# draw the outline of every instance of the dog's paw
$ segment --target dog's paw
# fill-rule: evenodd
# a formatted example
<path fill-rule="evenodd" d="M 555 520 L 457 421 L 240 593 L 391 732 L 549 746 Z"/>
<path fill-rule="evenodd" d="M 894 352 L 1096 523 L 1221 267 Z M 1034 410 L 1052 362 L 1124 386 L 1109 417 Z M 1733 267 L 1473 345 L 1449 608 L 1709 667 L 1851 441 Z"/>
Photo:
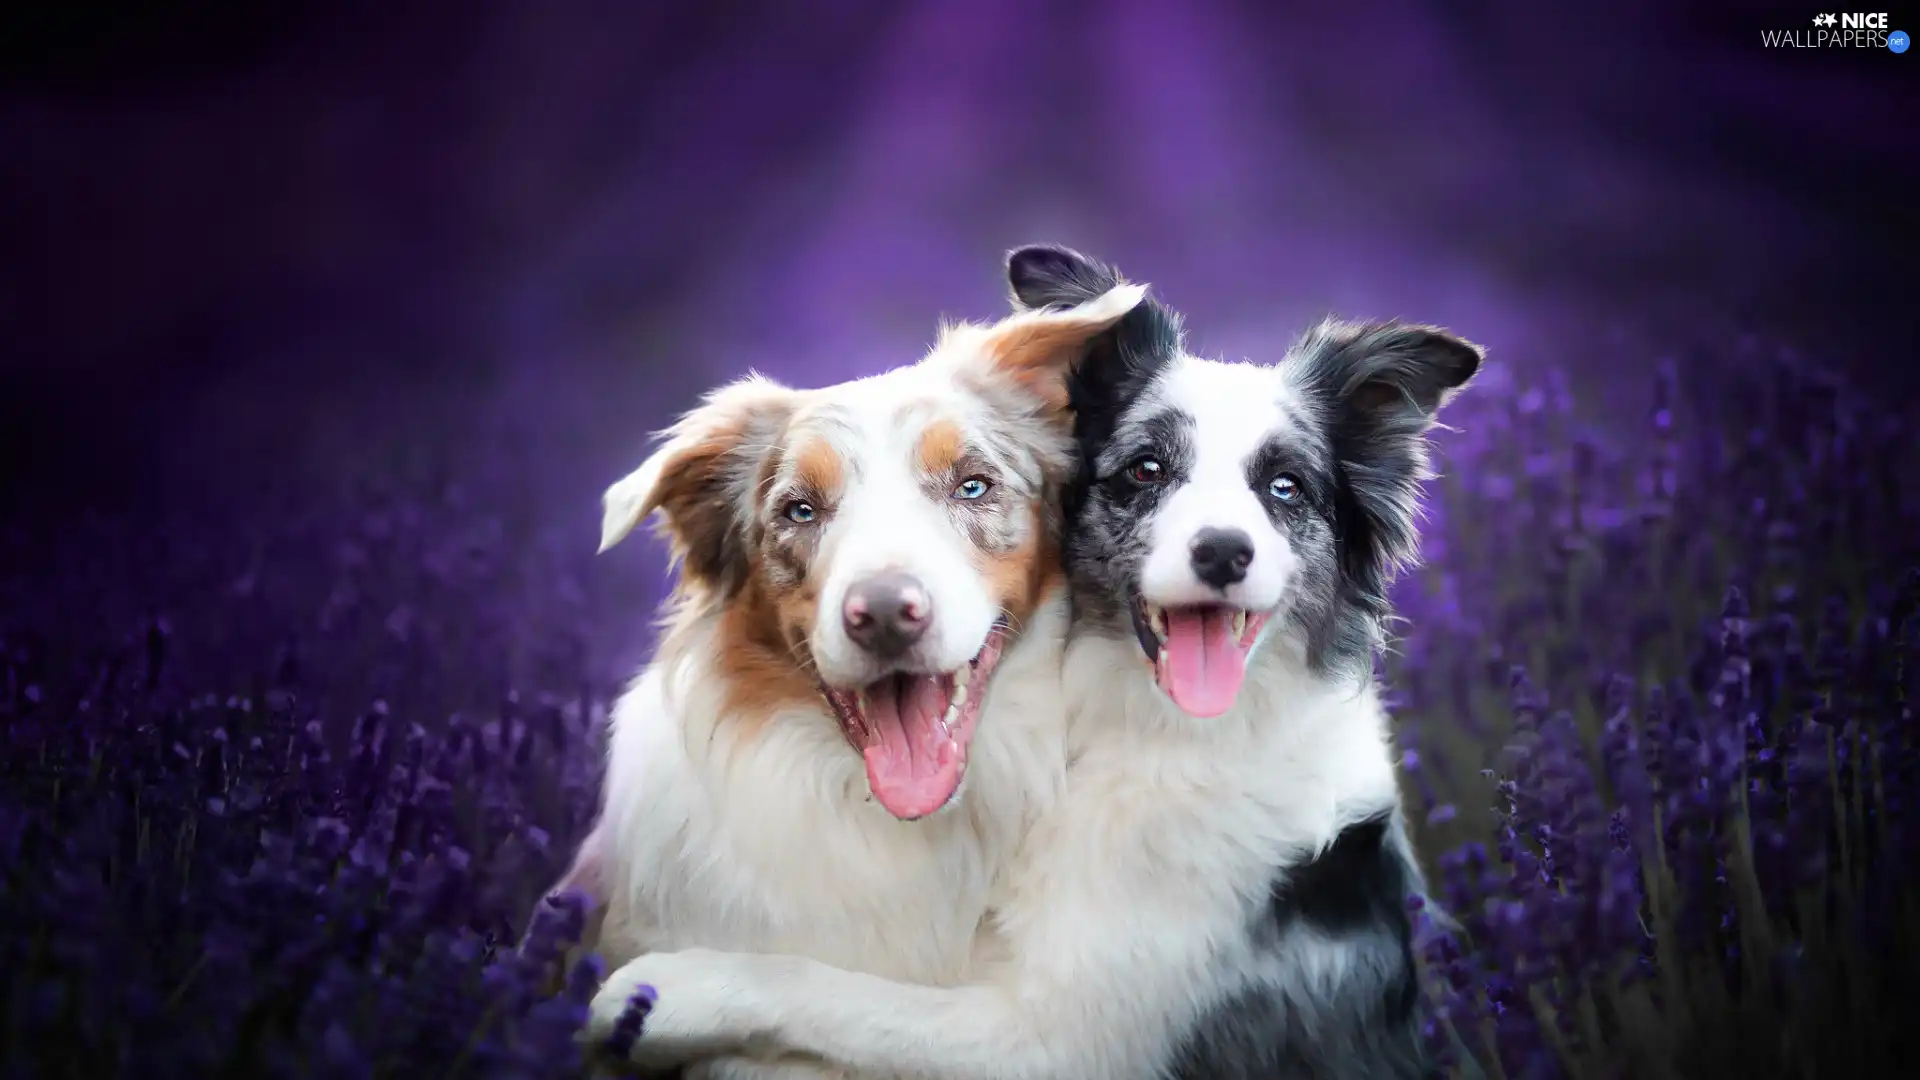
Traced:
<path fill-rule="evenodd" d="M 585 1035 L 596 1049 L 650 1068 L 671 1068 L 700 1060 L 742 1053 L 759 1037 L 753 981 L 733 954 L 699 950 L 645 954 L 614 971 L 591 1001 Z"/>

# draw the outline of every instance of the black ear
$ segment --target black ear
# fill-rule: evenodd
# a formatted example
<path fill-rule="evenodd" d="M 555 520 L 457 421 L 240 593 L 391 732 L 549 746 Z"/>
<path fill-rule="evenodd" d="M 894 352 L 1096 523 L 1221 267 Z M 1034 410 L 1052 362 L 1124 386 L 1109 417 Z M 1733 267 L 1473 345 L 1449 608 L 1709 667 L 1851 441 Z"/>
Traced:
<path fill-rule="evenodd" d="M 1007 257 L 1007 273 L 1014 305 L 1019 308 L 1040 309 L 1052 306 L 1076 306 L 1108 292 L 1124 280 L 1114 268 L 1063 246 L 1051 245 L 1029 245 L 1013 250 Z"/>
<path fill-rule="evenodd" d="M 1307 332 L 1286 359 L 1296 383 L 1327 410 L 1332 449 L 1340 479 L 1336 513 L 1343 569 L 1354 599 L 1377 615 L 1386 613 L 1386 587 L 1400 567 L 1414 560 L 1418 551 L 1416 520 L 1421 481 L 1429 476 L 1426 437 L 1440 408 L 1477 373 L 1484 354 L 1482 348 L 1437 328 L 1391 321 L 1354 323 L 1329 320 Z"/>
<path fill-rule="evenodd" d="M 1070 517 L 1090 478 L 1092 458 L 1108 439 L 1126 408 L 1183 348 L 1180 317 L 1149 294 L 1110 329 L 1090 340 L 1084 355 L 1070 373 L 1067 384 L 1069 409 L 1073 412 L 1075 438 L 1081 449 L 1081 482 L 1070 486 L 1065 497 Z M 1027 245 L 1011 251 L 1007 258 L 1007 273 L 1014 307 L 1032 310 L 1078 306 L 1103 295 L 1126 281 L 1115 267 L 1059 245 Z"/>
<path fill-rule="evenodd" d="M 1358 421 L 1370 420 L 1396 427 L 1416 426 L 1423 432 L 1453 393 L 1464 387 L 1478 370 L 1485 353 L 1480 347 L 1438 328 L 1395 321 L 1351 322 L 1328 320 L 1308 332 L 1295 348 L 1292 362 L 1301 365 L 1307 381 Z"/>

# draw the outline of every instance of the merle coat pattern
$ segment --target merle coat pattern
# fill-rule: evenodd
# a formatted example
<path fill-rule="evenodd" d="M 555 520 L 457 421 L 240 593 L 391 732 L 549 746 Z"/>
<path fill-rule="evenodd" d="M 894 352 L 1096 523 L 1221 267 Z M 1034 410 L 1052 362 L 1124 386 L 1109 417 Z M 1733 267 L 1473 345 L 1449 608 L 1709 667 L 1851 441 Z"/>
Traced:
<path fill-rule="evenodd" d="M 1286 963 L 1290 943 L 1308 934 L 1359 957 L 1346 978 L 1308 990 L 1283 983 L 1236 993 L 1202 1014 L 1181 1043 L 1171 1073 L 1180 1080 L 1292 1077 L 1398 1078 L 1437 1075 L 1423 1050 L 1408 901 L 1422 885 L 1397 807 L 1346 827 L 1326 850 L 1301 863 L 1274 867 L 1269 902 L 1253 912 L 1248 944 Z M 1441 403 L 1478 369 L 1479 351 L 1428 328 L 1386 323 L 1366 326 L 1323 325 L 1305 337 L 1288 361 L 1300 370 L 1298 385 L 1319 399 L 1323 429 L 1297 442 L 1317 477 L 1303 544 L 1307 601 L 1294 606 L 1291 620 L 1308 642 L 1307 658 L 1318 671 L 1367 677 L 1389 607 L 1385 592 L 1394 572 L 1414 557 L 1417 484 L 1427 476 L 1423 437 Z M 1082 471 L 1065 493 L 1069 566 L 1076 623 L 1130 635 L 1127 548 L 1139 534 L 1132 524 L 1150 514 L 1157 491 L 1102 486 L 1097 477 L 1103 452 L 1130 421 L 1168 460 L 1181 457 L 1190 432 L 1176 409 L 1142 410 L 1163 370 L 1184 353 L 1181 319 L 1151 297 L 1096 342 L 1069 385 Z M 1035 246 L 1015 253 L 1008 269 L 1016 302 L 1031 309 L 1077 305 L 1103 293 L 1121 279 L 1113 269 L 1065 249 Z"/>
<path fill-rule="evenodd" d="M 1065 780 L 998 879 L 965 976 L 937 985 L 883 978 L 792 955 L 687 950 L 641 956 L 614 973 L 594 1003 L 595 1031 L 611 1027 L 627 997 L 644 983 L 660 994 L 633 1058 L 657 1066 L 746 1054 L 779 1075 L 782 1056 L 851 1075 L 969 1080 L 1328 1080 L 1426 1077 L 1407 903 L 1422 888 L 1401 819 L 1394 753 L 1371 669 L 1394 571 L 1414 558 L 1416 498 L 1427 468 L 1425 436 L 1442 404 L 1478 370 L 1479 349 L 1437 329 L 1392 322 L 1319 324 L 1276 365 L 1224 364 L 1187 354 L 1176 315 L 1148 298 L 1093 341 L 1069 382 L 1079 462 L 1066 491 L 1065 563 L 1073 620 L 1060 671 L 1068 711 Z M 1072 309 L 1111 289 L 1116 272 L 1062 248 L 1025 248 L 1010 256 L 1009 277 L 1018 307 Z"/>

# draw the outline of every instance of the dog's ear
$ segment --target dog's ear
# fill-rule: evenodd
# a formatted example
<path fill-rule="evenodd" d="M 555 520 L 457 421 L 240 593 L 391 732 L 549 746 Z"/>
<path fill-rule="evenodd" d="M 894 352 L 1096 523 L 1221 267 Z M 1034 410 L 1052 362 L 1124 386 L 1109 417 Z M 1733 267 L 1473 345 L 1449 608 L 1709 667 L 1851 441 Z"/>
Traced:
<path fill-rule="evenodd" d="M 1051 245 L 1028 245 L 1011 251 L 1007 256 L 1006 269 L 1013 305 L 1016 310 L 1035 310 L 1053 307 L 1073 307 L 1090 301 L 1125 282 L 1116 269 L 1063 246 Z"/>
<path fill-rule="evenodd" d="M 1327 320 L 1307 332 L 1293 350 L 1292 362 L 1301 366 L 1308 382 L 1339 405 L 1351 420 L 1419 434 L 1428 429 L 1444 404 L 1476 374 L 1484 357 L 1484 349 L 1439 328 L 1396 321 L 1350 322 Z"/>
<path fill-rule="evenodd" d="M 1328 320 L 1308 331 L 1285 360 L 1297 383 L 1329 411 L 1332 448 L 1344 479 L 1338 512 L 1344 565 L 1350 581 L 1368 601 L 1384 605 L 1384 590 L 1396 569 L 1414 559 L 1417 549 L 1416 517 L 1420 482 L 1429 477 L 1426 437 L 1443 405 L 1477 373 L 1484 355 L 1482 348 L 1438 328 L 1392 321 L 1348 322 Z"/>
<path fill-rule="evenodd" d="M 981 331 L 978 352 L 992 371 L 1041 399 L 1050 409 L 1064 411 L 1068 405 L 1068 375 L 1087 352 L 1091 341 L 1140 305 L 1147 291 L 1144 285 L 1124 284 L 1115 286 L 1077 306 L 1018 312 Z"/>
<path fill-rule="evenodd" d="M 777 443 L 796 401 L 796 392 L 755 374 L 714 391 L 663 434 L 664 442 L 636 471 L 612 485 L 605 494 L 600 552 L 608 551 L 657 510 L 686 573 L 727 590 L 736 584 L 745 568 L 749 498 L 759 464 Z"/>

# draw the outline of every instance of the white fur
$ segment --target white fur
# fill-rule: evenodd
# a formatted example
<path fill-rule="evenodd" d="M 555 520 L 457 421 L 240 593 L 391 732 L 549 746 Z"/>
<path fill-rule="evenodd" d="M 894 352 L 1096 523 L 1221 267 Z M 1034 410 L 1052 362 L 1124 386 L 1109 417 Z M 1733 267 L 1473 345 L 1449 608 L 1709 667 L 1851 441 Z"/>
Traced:
<path fill-rule="evenodd" d="M 721 722 L 724 677 L 718 666 L 720 605 L 701 611 L 615 705 L 603 810 L 572 880 L 597 883 L 606 907 L 597 950 L 612 967 L 651 951 L 700 948 L 806 956 L 821 964 L 914 984 L 951 985 L 979 979 L 1005 947 L 982 919 L 1020 839 L 1055 800 L 1065 770 L 1061 659 L 1066 627 L 1066 598 L 1056 589 L 1025 622 L 993 673 L 970 752 L 965 795 L 922 821 L 900 822 L 871 798 L 860 755 L 849 746 L 824 701 L 796 704 L 784 714 L 760 717 L 751 735 Z M 840 601 L 849 583 L 886 568 L 913 572 L 933 595 L 934 624 L 914 663 L 940 671 L 964 666 L 981 646 L 999 609 L 956 521 L 909 467 L 920 430 L 912 417 L 932 406 L 990 409 L 955 380 L 969 365 L 987 363 L 988 331 L 969 327 L 950 332 L 922 364 L 805 395 L 824 405 L 833 444 L 849 467 L 845 493 L 824 528 L 814 560 L 826 570 L 810 644 L 824 678 L 849 686 L 881 675 L 841 630 Z M 672 444 L 608 492 L 602 550 L 616 543 L 650 513 Z M 735 1056 L 782 1050 L 726 1039 L 698 1069 L 707 1078 L 819 1074 L 817 1066 Z M 1038 323 L 1084 324 L 1091 333 L 1125 313 L 1142 295 L 1130 286 L 1093 311 L 1024 314 L 999 325 L 1019 330 Z M 1069 453 L 1067 431 L 1027 419 L 1058 445 L 1013 446 L 984 439 L 979 451 L 1037 455 L 1057 469 Z M 634 983 L 615 979 L 596 998 L 600 1016 L 623 1009 Z M 742 492 L 746 514 L 779 512 L 779 477 L 765 492 Z M 716 395 L 795 393 L 762 381 L 748 381 Z"/>
<path fill-rule="evenodd" d="M 1305 403 L 1292 404 L 1275 392 L 1286 391 L 1270 367 L 1216 362 L 1185 355 L 1175 360 L 1154 387 L 1153 402 L 1177 407 L 1193 420 L 1191 478 L 1170 494 L 1156 511 L 1152 525 L 1152 549 L 1141 571 L 1142 598 L 1159 606 L 1223 603 L 1253 612 L 1269 612 L 1282 602 L 1299 563 L 1286 537 L 1276 529 L 1246 477 L 1244 462 L 1274 432 L 1294 424 Z M 1244 579 L 1220 593 L 1194 576 L 1191 543 L 1204 528 L 1241 530 L 1251 538 L 1255 550 Z"/>
<path fill-rule="evenodd" d="M 696 720 L 713 714 L 718 690 L 698 640 L 677 673 L 653 668 L 615 706 L 606 811 L 594 837 L 607 858 L 608 910 L 598 951 L 611 967 L 648 951 L 696 946 L 753 953 L 800 954 L 847 969 L 933 986 L 972 978 L 990 891 L 1028 825 L 1052 803 L 1064 772 L 1058 654 L 1065 626 L 1064 603 L 1057 597 L 1045 605 L 1001 663 L 975 736 L 965 796 L 948 810 L 917 822 L 901 822 L 870 800 L 862 766 L 824 710 L 770 718 L 764 734 L 748 744 L 713 738 Z M 630 998 L 610 982 L 596 1001 Z"/>
<path fill-rule="evenodd" d="M 1191 1019 L 1249 982 L 1325 979 L 1340 953 L 1298 941 L 1301 964 L 1260 970 L 1243 944 L 1250 912 L 1264 900 L 1275 866 L 1298 862 L 1329 845 L 1343 827 L 1377 813 L 1396 799 L 1383 714 L 1372 689 L 1319 682 L 1278 639 L 1230 712 L 1198 726 L 1153 690 L 1133 642 L 1084 637 L 1071 645 L 1064 664 L 1072 710 L 1070 779 L 1050 813 L 1038 822 L 995 897 L 990 939 L 968 984 L 948 987 L 895 982 L 795 956 L 699 951 L 648 955 L 615 972 L 593 1007 L 593 1030 L 605 1030 L 634 986 L 651 983 L 661 998 L 635 1054 L 642 1061 L 666 1065 L 722 1046 L 768 1048 L 811 1055 L 863 1075 L 1018 1080 L 1130 1080 L 1155 1076 Z"/>
<path fill-rule="evenodd" d="M 876 938 L 850 962 L 835 964 L 832 939 L 784 946 L 763 935 L 728 952 L 707 948 L 646 954 L 616 971 L 593 1003 L 589 1031 L 606 1032 L 635 988 L 650 983 L 660 998 L 633 1055 L 642 1063 L 666 1066 L 726 1053 L 799 1054 L 864 1077 L 927 1077 L 942 1080 L 1148 1080 L 1159 1076 L 1193 1021 L 1249 986 L 1301 988 L 1307 1000 L 1362 957 L 1297 926 L 1289 929 L 1284 963 L 1249 941 L 1254 914 L 1265 909 L 1277 868 L 1302 864 L 1327 848 L 1343 829 L 1393 807 L 1398 799 L 1386 718 L 1373 686 L 1313 675 L 1300 641 L 1274 619 L 1235 705 L 1222 716 L 1198 724 L 1159 692 L 1136 642 L 1082 633 L 1061 656 L 1068 715 L 1065 783 L 985 898 L 992 910 L 964 964 L 921 979 L 892 973 L 958 944 L 962 921 L 927 897 L 874 913 Z M 1230 601 L 1258 611 L 1285 604 L 1292 552 L 1247 489 L 1245 456 L 1279 424 L 1312 422 L 1304 403 L 1275 402 L 1272 370 L 1183 359 L 1156 391 L 1196 417 L 1199 443 L 1189 497 L 1174 511 L 1164 542 L 1180 553 L 1179 571 L 1163 570 L 1156 602 L 1177 602 L 1193 575 L 1185 556 L 1192 530 L 1235 525 L 1261 540 L 1245 592 Z M 972 913 L 982 896 L 967 891 L 953 905 Z M 766 841 L 776 848 L 796 841 L 782 832 Z"/>
<path fill-rule="evenodd" d="M 818 557 L 828 569 L 810 638 L 813 656 L 822 678 L 832 686 L 858 687 L 883 674 L 875 659 L 849 639 L 841 612 L 850 587 L 886 571 L 904 571 L 918 580 L 929 594 L 933 616 L 927 635 L 913 648 L 912 659 L 919 668 L 950 672 L 964 666 L 979 652 L 999 613 L 998 604 L 970 564 L 970 545 L 956 527 L 944 491 L 940 503 L 928 497 L 912 468 L 921 426 L 896 422 L 896 409 L 862 406 L 848 411 L 860 426 L 839 431 L 834 442 L 853 477 L 824 529 Z M 856 383 L 836 390 L 836 397 L 851 404 L 881 388 L 873 383 Z"/>

